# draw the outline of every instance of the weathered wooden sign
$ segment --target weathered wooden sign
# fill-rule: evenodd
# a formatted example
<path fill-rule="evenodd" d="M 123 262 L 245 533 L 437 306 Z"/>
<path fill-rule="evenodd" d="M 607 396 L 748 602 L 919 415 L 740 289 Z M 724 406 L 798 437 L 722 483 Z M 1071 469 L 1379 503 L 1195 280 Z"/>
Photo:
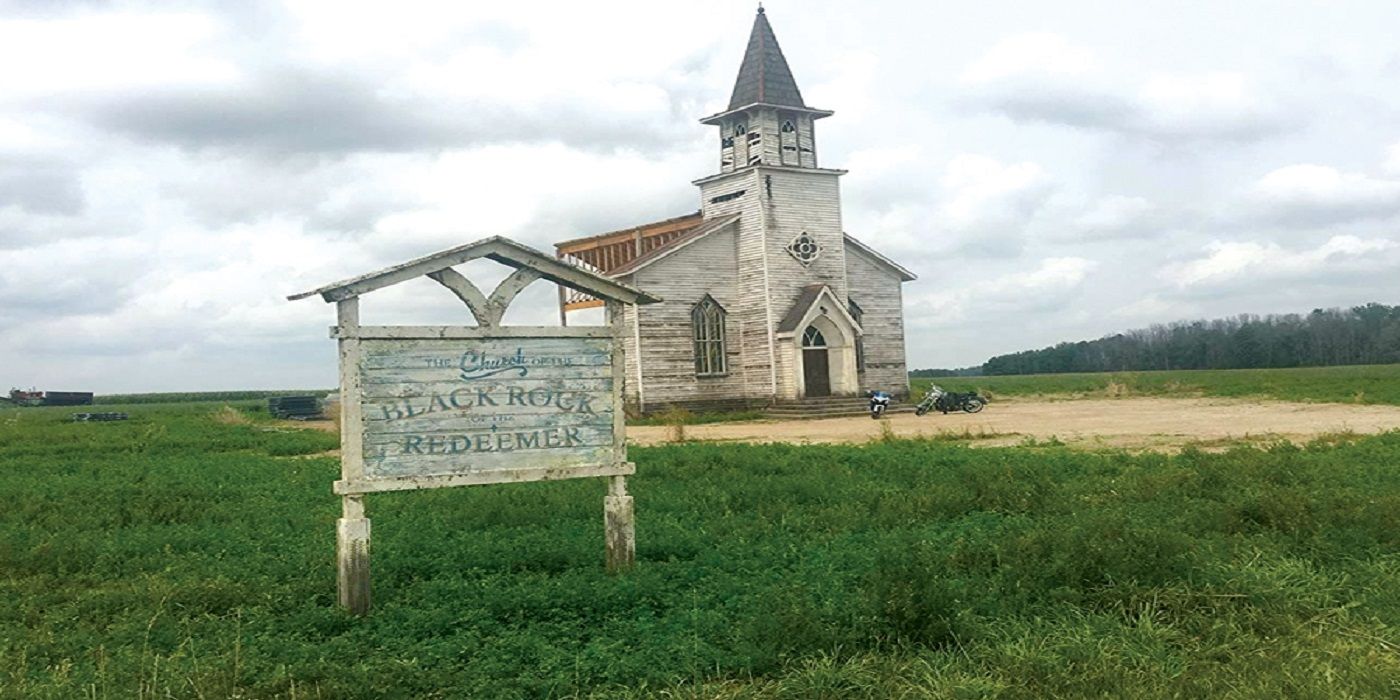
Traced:
<path fill-rule="evenodd" d="M 341 605 L 360 615 L 369 610 L 369 519 L 364 516 L 364 495 L 373 492 L 584 477 L 610 477 L 605 504 L 606 563 L 610 571 L 630 567 L 634 554 L 632 499 L 626 492 L 625 477 L 635 471 L 626 458 L 622 397 L 624 370 L 621 305 L 658 301 L 644 293 L 503 238 L 495 237 L 290 297 L 295 300 L 317 294 L 337 303 L 338 323 L 331 333 L 340 343 L 342 477 L 333 487 L 342 497 L 343 513 L 338 525 L 339 597 Z M 359 322 L 358 295 L 419 276 L 428 276 L 454 292 L 472 310 L 477 326 L 362 326 Z M 610 321 L 603 327 L 527 327 L 499 325 L 506 308 L 519 292 L 539 278 L 604 299 Z M 484 256 L 517 269 L 488 297 L 451 266 Z"/>
<path fill-rule="evenodd" d="M 432 486 L 444 477 L 451 483 L 483 483 L 521 481 L 562 476 L 615 474 L 626 461 L 620 428 L 615 356 L 619 350 L 608 328 L 559 328 L 555 337 L 412 338 L 359 338 L 358 377 L 361 397 L 363 477 L 337 485 L 342 494 Z"/>

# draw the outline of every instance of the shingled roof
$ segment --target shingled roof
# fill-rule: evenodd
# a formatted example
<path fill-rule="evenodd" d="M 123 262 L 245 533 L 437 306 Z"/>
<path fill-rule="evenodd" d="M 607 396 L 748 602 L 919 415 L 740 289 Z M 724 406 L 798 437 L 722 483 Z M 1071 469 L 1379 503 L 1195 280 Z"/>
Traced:
<path fill-rule="evenodd" d="M 802 108 L 806 106 L 762 7 L 760 7 L 755 18 L 745 55 L 736 81 L 729 105 L 729 111 L 757 103 Z"/>

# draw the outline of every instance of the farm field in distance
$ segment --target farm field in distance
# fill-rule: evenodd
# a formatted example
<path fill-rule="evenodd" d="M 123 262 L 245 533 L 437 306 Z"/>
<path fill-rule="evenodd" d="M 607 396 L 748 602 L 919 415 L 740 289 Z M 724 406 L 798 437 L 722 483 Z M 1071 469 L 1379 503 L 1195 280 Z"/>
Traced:
<path fill-rule="evenodd" d="M 922 378 L 912 380 L 915 396 L 921 396 L 931 382 L 951 391 L 988 391 L 993 397 L 1016 396 L 1090 396 L 1107 397 L 1152 396 L 1174 397 L 1187 396 L 1270 398 L 1287 401 L 1327 402 L 1400 405 L 1400 364 L 1294 368 L 1231 370 L 1189 370 Z"/>
<path fill-rule="evenodd" d="M 336 435 L 259 418 L 256 402 L 125 406 L 133 420 L 106 424 L 65 424 L 67 409 L 0 409 L 0 573 L 0 698 L 251 697 L 550 697 L 811 698 L 1120 696 L 1125 697 L 1394 697 L 1400 679 L 1400 432 L 1169 455 L 1082 451 L 1042 445 L 973 449 L 945 440 L 889 440 L 860 445 L 671 445 L 634 449 L 638 566 L 628 576 L 607 576 L 602 568 L 601 481 L 589 480 L 373 495 L 366 499 L 375 530 L 375 611 L 355 620 L 334 607 L 334 548 Z"/>

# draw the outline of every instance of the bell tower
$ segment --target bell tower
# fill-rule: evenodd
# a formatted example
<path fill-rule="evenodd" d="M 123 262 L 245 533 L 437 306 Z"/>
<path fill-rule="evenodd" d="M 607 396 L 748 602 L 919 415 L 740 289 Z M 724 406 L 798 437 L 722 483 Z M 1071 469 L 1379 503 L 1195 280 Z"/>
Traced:
<path fill-rule="evenodd" d="M 797 396 L 794 376 L 799 364 L 792 331 L 780 323 L 800 305 L 812 306 L 812 290 L 830 289 L 820 312 L 840 315 L 847 304 L 846 249 L 842 227 L 839 178 L 846 171 L 819 167 L 813 123 L 834 113 L 806 105 L 763 9 L 759 7 L 726 110 L 699 121 L 719 128 L 720 172 L 693 182 L 700 188 L 702 216 L 708 220 L 734 216 L 739 295 L 729 312 L 744 330 L 743 354 L 736 364 L 748 387 L 767 386 L 766 396 Z M 852 345 L 852 334 L 846 334 L 845 345 Z"/>
<path fill-rule="evenodd" d="M 812 168 L 818 167 L 814 133 L 814 120 L 833 115 L 832 111 L 810 108 L 805 103 L 762 7 L 759 7 L 728 107 L 725 111 L 703 119 L 702 123 L 720 127 L 720 173 L 726 173 L 754 165 L 767 165 Z"/>

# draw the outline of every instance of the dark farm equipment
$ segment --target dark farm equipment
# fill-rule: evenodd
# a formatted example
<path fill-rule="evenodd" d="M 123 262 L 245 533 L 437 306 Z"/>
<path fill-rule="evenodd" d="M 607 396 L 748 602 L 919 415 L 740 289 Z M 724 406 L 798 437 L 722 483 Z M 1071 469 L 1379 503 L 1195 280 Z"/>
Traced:
<path fill-rule="evenodd" d="M 77 413 L 71 414 L 70 419 L 73 422 L 101 422 L 127 420 L 129 417 L 127 413 L 121 412 L 97 412 L 93 413 Z"/>
<path fill-rule="evenodd" d="M 322 411 L 319 400 L 314 396 L 286 396 L 268 398 L 268 408 L 271 415 L 277 418 L 300 420 L 304 420 L 321 417 Z"/>
<path fill-rule="evenodd" d="M 28 390 L 12 389 L 9 394 L 10 401 L 19 406 L 65 406 L 92 405 L 94 394 L 90 392 L 73 392 Z"/>

